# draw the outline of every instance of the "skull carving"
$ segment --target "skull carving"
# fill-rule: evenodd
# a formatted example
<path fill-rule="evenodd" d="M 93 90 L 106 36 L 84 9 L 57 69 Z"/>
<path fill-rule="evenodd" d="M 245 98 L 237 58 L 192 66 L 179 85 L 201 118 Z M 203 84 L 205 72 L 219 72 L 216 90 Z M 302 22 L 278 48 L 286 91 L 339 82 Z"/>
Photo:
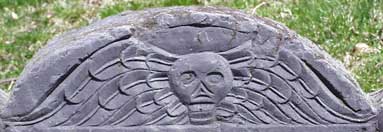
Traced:
<path fill-rule="evenodd" d="M 232 87 L 233 76 L 228 63 L 226 59 L 219 55 L 211 52 L 203 52 L 199 53 L 186 55 L 176 61 L 169 72 L 170 84 L 173 91 L 183 104 L 188 107 L 189 112 L 189 119 L 192 124 L 206 124 L 211 123 L 216 120 L 215 113 L 216 107 L 219 103 L 226 95 L 230 91 Z"/>

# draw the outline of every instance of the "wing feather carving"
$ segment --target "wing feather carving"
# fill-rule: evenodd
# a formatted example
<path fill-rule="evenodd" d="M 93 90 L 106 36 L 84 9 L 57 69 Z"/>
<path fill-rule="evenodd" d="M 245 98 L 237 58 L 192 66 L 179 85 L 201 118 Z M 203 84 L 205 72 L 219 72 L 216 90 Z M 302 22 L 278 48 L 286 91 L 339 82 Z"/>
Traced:
<path fill-rule="evenodd" d="M 158 124 L 168 124 L 185 123 L 184 119 L 187 110 L 185 106 L 180 103 L 175 95 L 171 93 L 166 72 L 168 71 L 174 58 L 159 54 L 152 50 L 142 45 L 136 43 L 132 44 L 131 40 L 121 40 L 123 41 L 114 43 L 98 51 L 79 65 L 72 73 L 50 93 L 46 97 L 41 104 L 34 109 L 31 113 L 25 116 L 18 122 L 14 122 L 14 125 L 27 125 L 32 124 L 44 126 L 94 126 L 105 125 L 128 126 Z M 45 116 L 36 116 L 41 114 Z"/>
<path fill-rule="evenodd" d="M 253 54 L 254 60 L 249 59 L 250 57 L 242 57 L 242 61 L 233 61 L 232 68 L 235 77 L 233 84 L 235 85 L 230 95 L 230 99 L 225 99 L 223 104 L 228 104 L 233 103 L 234 107 L 226 105 L 221 106 L 225 108 L 218 109 L 220 114 L 228 120 L 227 118 L 234 118 L 236 116 L 243 118 L 244 122 L 255 124 L 342 124 L 354 122 L 365 122 L 374 117 L 370 114 L 365 114 L 354 111 L 331 91 L 331 87 L 324 85 L 319 76 L 314 73 L 307 64 L 291 53 L 285 50 L 281 50 L 276 58 L 272 58 L 263 56 L 258 56 Z"/>

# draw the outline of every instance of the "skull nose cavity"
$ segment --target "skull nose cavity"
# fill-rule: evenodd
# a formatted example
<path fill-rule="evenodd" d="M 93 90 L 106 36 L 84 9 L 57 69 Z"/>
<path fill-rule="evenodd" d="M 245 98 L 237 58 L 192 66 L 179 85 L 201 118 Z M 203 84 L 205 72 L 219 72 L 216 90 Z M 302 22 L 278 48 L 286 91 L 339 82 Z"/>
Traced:
<path fill-rule="evenodd" d="M 200 86 L 195 92 L 192 97 L 192 104 L 195 103 L 199 104 L 202 103 L 207 103 L 209 104 L 214 103 L 213 98 L 214 94 L 213 94 L 209 91 L 208 90 L 206 87 L 202 86 Z"/>
<path fill-rule="evenodd" d="M 198 95 L 204 96 L 208 96 L 209 98 L 209 94 L 207 90 L 205 89 L 207 88 L 202 87 L 200 88 L 198 93 L 200 94 Z"/>
<path fill-rule="evenodd" d="M 201 84 L 199 88 L 197 89 L 196 94 L 196 98 L 201 97 L 205 97 L 210 98 L 214 95 L 211 91 L 210 92 L 204 84 Z"/>

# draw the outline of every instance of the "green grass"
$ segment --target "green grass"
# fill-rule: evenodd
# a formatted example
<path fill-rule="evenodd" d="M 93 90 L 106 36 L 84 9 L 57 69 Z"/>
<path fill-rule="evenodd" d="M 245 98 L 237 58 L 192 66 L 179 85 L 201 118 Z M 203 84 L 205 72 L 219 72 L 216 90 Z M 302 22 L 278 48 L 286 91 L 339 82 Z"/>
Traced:
<path fill-rule="evenodd" d="M 366 92 L 371 92 L 383 87 L 383 0 L 288 0 L 278 1 L 242 0 L 118 0 L 116 1 L 108 0 L 11 0 L 0 0 L 0 80 L 18 76 L 26 63 L 38 49 L 42 47 L 52 37 L 70 29 L 86 25 L 96 20 L 119 13 L 126 10 L 140 10 L 146 8 L 185 5 L 201 5 L 224 6 L 239 9 L 252 14 L 254 8 L 257 7 L 255 13 L 260 16 L 272 18 L 284 24 L 301 35 L 308 38 L 318 44 L 336 58 L 345 63 L 346 67 L 350 70 Z M 359 43 L 363 43 L 367 45 L 376 52 L 361 52 L 354 46 Z M 9 91 L 13 83 L 5 83 L 0 86 Z"/>

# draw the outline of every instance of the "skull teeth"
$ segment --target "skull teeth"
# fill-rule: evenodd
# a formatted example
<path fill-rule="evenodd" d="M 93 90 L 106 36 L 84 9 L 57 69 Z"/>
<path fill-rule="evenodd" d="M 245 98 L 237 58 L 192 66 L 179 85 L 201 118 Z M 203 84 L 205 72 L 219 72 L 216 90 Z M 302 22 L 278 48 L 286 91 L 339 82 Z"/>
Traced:
<path fill-rule="evenodd" d="M 209 111 L 213 111 L 215 108 L 215 104 L 206 104 L 200 103 L 202 104 L 194 104 L 189 106 L 189 110 L 192 112 L 196 112 Z"/>

